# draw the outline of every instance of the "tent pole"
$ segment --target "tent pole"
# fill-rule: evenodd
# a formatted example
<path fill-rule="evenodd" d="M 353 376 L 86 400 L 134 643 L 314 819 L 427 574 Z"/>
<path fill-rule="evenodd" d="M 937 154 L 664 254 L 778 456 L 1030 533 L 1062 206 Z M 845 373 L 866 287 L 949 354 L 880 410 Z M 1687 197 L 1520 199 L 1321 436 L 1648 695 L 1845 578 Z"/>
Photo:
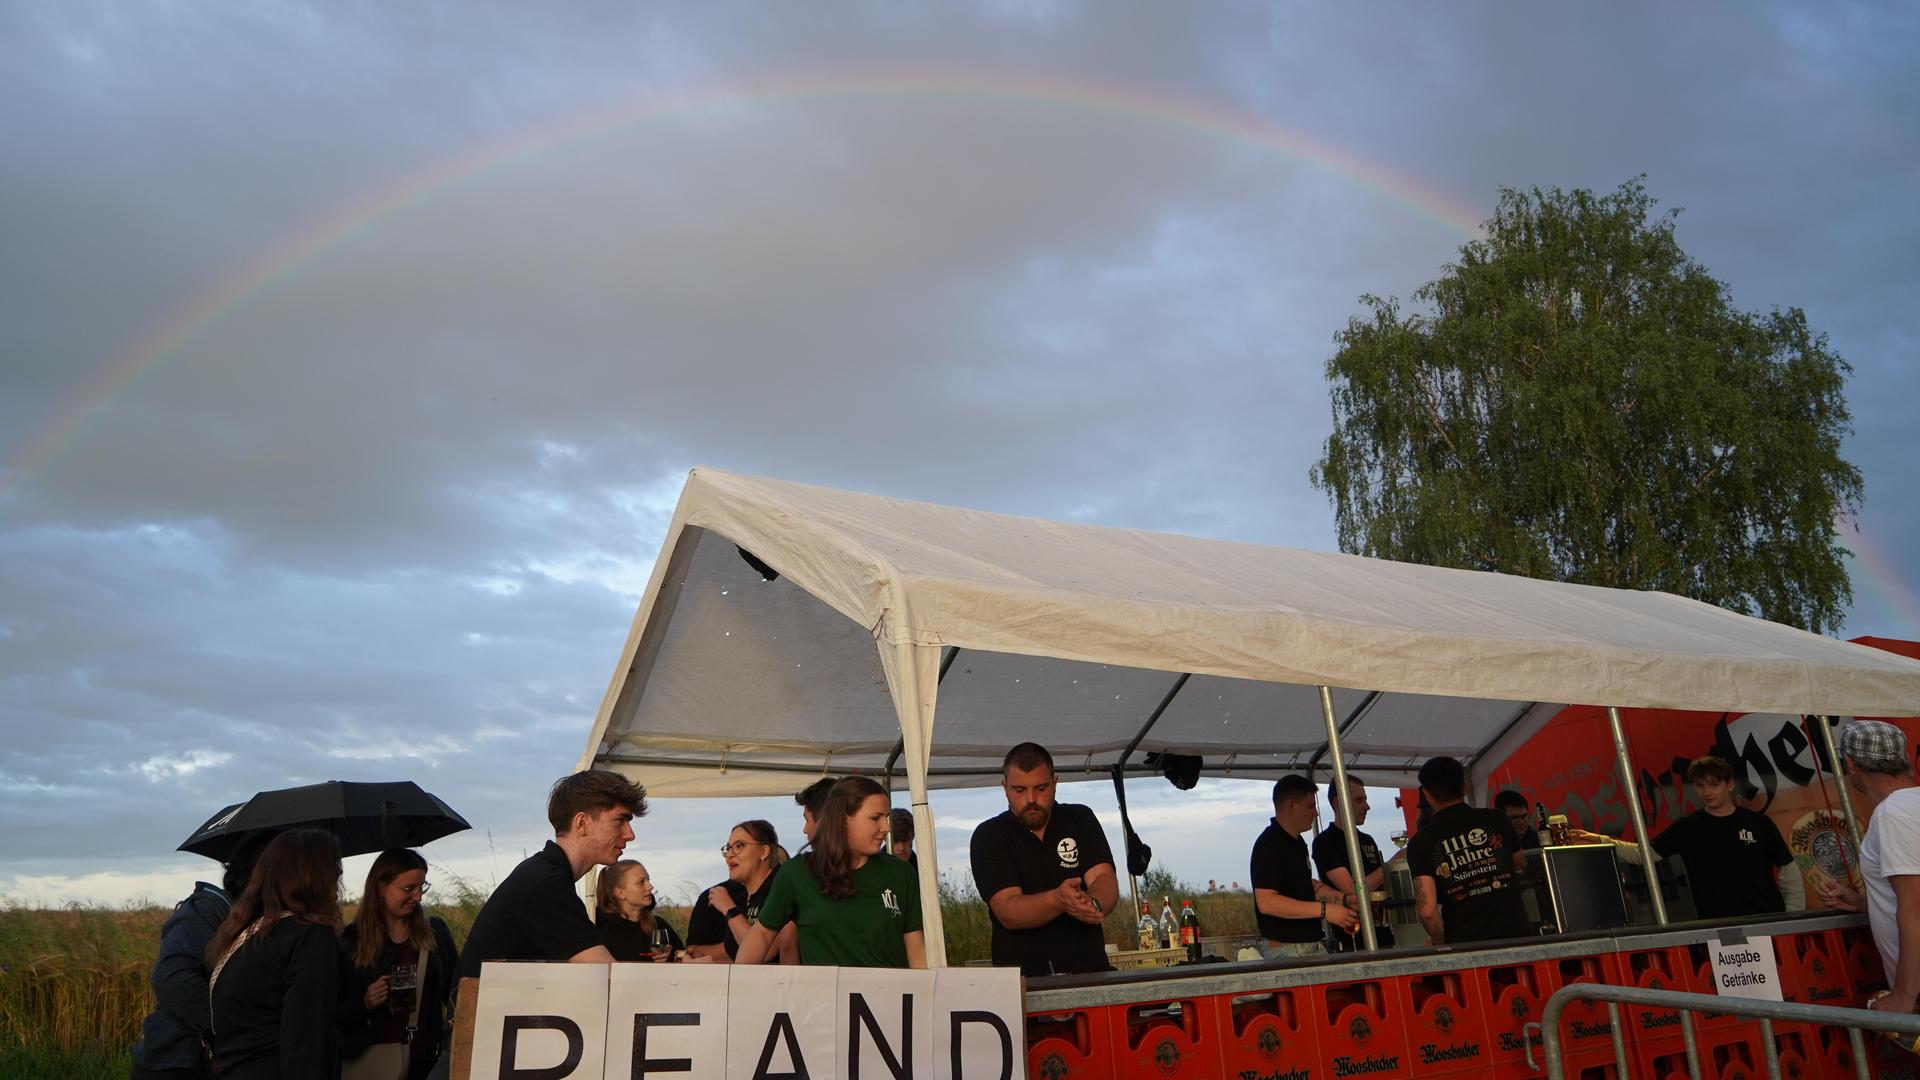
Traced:
<path fill-rule="evenodd" d="M 938 858 L 934 824 L 927 794 L 930 738 L 939 684 L 937 650 L 903 641 L 890 644 L 883 639 L 878 643 L 882 664 L 900 724 L 919 858 L 918 871 L 926 963 L 929 968 L 947 967 L 946 943 L 938 890 Z"/>
<path fill-rule="evenodd" d="M 1338 815 L 1347 847 L 1349 871 L 1354 883 L 1362 944 L 1368 952 L 1376 951 L 1378 947 L 1364 865 L 1364 854 L 1359 842 L 1351 795 L 1330 688 L 1322 684 L 1319 688 L 1323 715 L 1328 737 L 1327 749 L 1331 758 L 1338 800 Z"/>
<path fill-rule="evenodd" d="M 1607 713 L 1615 752 L 1618 783 L 1626 797 L 1632 823 L 1634 828 L 1657 925 L 1666 926 L 1669 920 L 1656 869 L 1656 857 L 1652 849 L 1636 783 L 1633 775 L 1629 746 L 1618 707 L 1608 706 Z"/>
<path fill-rule="evenodd" d="M 1847 830 L 1857 850 L 1863 838 L 1852 802 L 1850 789 L 1846 782 L 1846 767 L 1836 747 L 1832 732 L 1834 717 L 1828 716 L 1815 717 L 1824 750 L 1831 765 Z"/>
<path fill-rule="evenodd" d="M 904 734 L 896 743 L 889 756 L 884 767 L 885 777 L 883 783 L 890 797 L 893 792 L 893 777 L 896 765 L 903 752 L 905 743 Z M 939 670 L 938 683 L 942 683 L 960 650 L 957 646 L 947 646 Z"/>

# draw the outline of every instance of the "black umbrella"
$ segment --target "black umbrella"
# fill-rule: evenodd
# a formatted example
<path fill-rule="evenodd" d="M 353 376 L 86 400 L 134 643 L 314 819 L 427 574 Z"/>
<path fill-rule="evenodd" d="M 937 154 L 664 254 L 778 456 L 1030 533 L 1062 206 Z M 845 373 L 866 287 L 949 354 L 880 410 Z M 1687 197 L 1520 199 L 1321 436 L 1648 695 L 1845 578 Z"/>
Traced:
<path fill-rule="evenodd" d="M 412 782 L 330 782 L 258 793 L 245 802 L 226 807 L 193 832 L 177 849 L 225 862 L 250 834 L 299 828 L 321 828 L 337 836 L 344 856 L 366 853 L 393 847 L 414 847 L 471 827 L 468 822 L 439 799 Z"/>

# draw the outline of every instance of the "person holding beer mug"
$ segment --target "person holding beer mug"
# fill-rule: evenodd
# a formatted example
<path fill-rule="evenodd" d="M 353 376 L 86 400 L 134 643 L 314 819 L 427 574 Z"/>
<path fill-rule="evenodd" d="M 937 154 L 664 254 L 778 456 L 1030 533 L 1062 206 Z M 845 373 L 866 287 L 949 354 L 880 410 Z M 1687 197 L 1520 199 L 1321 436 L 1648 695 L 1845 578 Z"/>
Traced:
<path fill-rule="evenodd" d="M 346 927 L 342 940 L 355 981 L 343 987 L 351 1001 L 343 1001 L 341 1018 L 343 1059 L 342 1080 L 419 1080 L 429 1074 L 440 1055 L 446 1008 L 458 956 L 450 930 L 442 920 L 427 916 L 421 903 L 429 888 L 425 858 L 410 849 L 390 849 L 380 854 L 370 868 L 354 922 Z"/>

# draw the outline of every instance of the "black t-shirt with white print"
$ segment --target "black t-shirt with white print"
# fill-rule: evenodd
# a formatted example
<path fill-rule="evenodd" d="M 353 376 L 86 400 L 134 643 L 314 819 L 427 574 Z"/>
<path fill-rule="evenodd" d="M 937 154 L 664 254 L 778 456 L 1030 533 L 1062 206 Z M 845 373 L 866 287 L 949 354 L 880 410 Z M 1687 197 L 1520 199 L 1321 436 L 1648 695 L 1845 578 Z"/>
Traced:
<path fill-rule="evenodd" d="M 1114 861 L 1100 822 L 1088 806 L 1057 802 L 1042 836 L 1037 837 L 1007 810 L 979 824 L 971 841 L 971 869 L 982 901 L 1011 886 L 1029 894 L 1052 890 L 1069 877 L 1084 877 L 1091 868 Z M 1022 930 L 1008 929 L 989 910 L 992 931 L 991 954 L 994 966 L 1018 966 L 1028 976 L 1109 971 L 1102 928 L 1062 914 L 1040 927 Z"/>
<path fill-rule="evenodd" d="M 1431 877 L 1434 881 L 1448 945 L 1525 936 L 1531 932 L 1513 867 L 1519 839 L 1507 817 L 1498 811 L 1456 803 L 1435 812 L 1426 828 L 1413 837 L 1407 848 L 1409 869 L 1414 877 Z"/>
<path fill-rule="evenodd" d="M 1702 809 L 1679 819 L 1653 838 L 1651 847 L 1662 856 L 1680 855 L 1684 860 L 1698 918 L 1728 918 L 1784 911 L 1784 902 L 1775 880 L 1775 868 L 1790 865 L 1794 858 L 1769 816 L 1738 806 L 1729 815 L 1715 816 Z"/>

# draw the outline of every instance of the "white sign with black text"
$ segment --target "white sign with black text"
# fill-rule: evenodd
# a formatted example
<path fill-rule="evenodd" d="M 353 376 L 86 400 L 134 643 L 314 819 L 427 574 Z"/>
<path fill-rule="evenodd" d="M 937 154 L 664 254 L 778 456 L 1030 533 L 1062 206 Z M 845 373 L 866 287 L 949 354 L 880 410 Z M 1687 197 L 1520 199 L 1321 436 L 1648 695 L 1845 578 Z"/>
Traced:
<path fill-rule="evenodd" d="M 1761 936 L 1748 938 L 1741 944 L 1726 944 L 1716 940 L 1708 941 L 1715 992 L 1721 996 L 1777 1001 L 1783 1000 L 1772 937 Z"/>
<path fill-rule="evenodd" d="M 481 994 L 477 1001 L 470 1076 L 518 1080 L 558 1080 L 565 1077 L 601 1077 L 604 1073 L 609 987 L 608 967 L 594 964 L 491 962 L 482 965 Z"/>
<path fill-rule="evenodd" d="M 473 1037 L 470 1080 L 774 1080 L 1025 1080 L 1022 984 L 1018 970 L 981 968 L 928 971 L 818 967 L 741 967 L 710 965 L 483 964 Z"/>

